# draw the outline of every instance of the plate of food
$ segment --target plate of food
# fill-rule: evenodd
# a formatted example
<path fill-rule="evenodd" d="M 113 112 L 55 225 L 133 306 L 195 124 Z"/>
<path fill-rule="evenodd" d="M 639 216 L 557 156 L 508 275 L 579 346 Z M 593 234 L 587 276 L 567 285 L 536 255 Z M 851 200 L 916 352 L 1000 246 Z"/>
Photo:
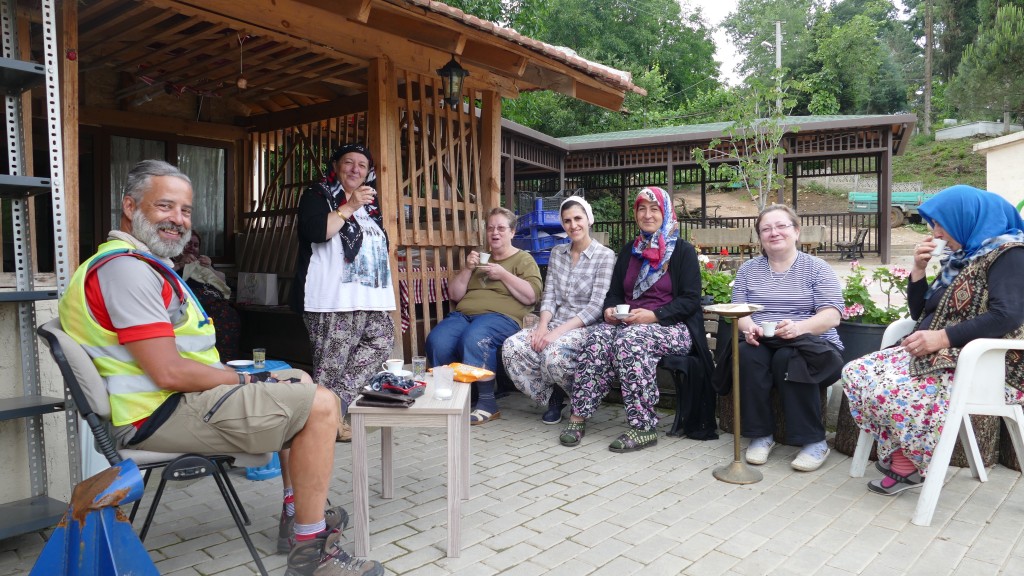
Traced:
<path fill-rule="evenodd" d="M 243 368 L 252 367 L 255 363 L 251 360 L 232 360 L 225 363 L 229 366 L 236 368 Z"/>
<path fill-rule="evenodd" d="M 621 320 L 623 320 L 629 317 L 631 313 L 614 313 L 613 315 L 616 319 Z"/>

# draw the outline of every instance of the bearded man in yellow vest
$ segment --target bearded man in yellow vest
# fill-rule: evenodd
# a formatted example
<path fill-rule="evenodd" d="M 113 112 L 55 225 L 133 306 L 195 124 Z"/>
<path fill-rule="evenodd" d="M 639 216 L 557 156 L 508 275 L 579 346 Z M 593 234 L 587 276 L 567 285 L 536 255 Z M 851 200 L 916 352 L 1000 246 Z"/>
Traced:
<path fill-rule="evenodd" d="M 94 255 L 79 267 L 58 304 L 62 328 L 86 349 L 106 383 L 110 399 L 114 435 L 119 446 L 161 452 L 194 452 L 207 454 L 281 452 L 285 497 L 279 531 L 279 551 L 289 553 L 287 576 L 379 576 L 384 570 L 378 562 L 353 559 L 341 549 L 341 533 L 349 519 L 341 506 L 324 511 L 333 464 L 341 401 L 332 391 L 314 384 L 305 372 L 242 374 L 220 363 L 215 346 L 215 327 L 180 277 L 172 271 L 170 259 L 180 254 L 190 237 L 193 194 L 190 178 L 164 161 L 145 160 L 129 172 L 123 199 L 120 225 Z"/>

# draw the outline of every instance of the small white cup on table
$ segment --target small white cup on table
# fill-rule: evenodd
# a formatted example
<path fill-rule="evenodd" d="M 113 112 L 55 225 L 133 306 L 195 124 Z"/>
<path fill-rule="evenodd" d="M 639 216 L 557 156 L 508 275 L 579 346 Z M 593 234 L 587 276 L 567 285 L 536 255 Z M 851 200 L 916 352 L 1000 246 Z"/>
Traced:
<path fill-rule="evenodd" d="M 389 359 L 382 364 L 383 369 L 394 374 L 400 373 L 403 369 L 404 363 L 404 359 Z"/>

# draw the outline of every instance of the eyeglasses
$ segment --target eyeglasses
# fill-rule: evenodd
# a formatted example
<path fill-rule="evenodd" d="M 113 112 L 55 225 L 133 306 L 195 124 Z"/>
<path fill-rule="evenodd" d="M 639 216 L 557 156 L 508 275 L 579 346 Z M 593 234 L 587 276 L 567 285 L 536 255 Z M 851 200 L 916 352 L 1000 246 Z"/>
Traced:
<path fill-rule="evenodd" d="M 778 224 L 773 226 L 765 226 L 760 228 L 759 231 L 760 234 L 770 234 L 773 230 L 780 233 L 790 228 L 794 227 L 794 224 Z"/>
<path fill-rule="evenodd" d="M 487 226 L 486 229 L 487 232 L 496 232 L 503 233 L 511 229 L 507 226 Z"/>

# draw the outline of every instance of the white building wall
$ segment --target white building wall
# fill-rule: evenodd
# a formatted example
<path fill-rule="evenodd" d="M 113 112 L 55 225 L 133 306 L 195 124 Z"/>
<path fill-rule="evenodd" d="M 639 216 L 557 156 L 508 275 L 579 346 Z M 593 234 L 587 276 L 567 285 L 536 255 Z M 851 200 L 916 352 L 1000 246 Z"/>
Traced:
<path fill-rule="evenodd" d="M 986 189 L 999 194 L 1015 205 L 1024 200 L 1024 132 L 1019 132 L 976 144 L 973 148 L 975 152 L 986 154 Z"/>

